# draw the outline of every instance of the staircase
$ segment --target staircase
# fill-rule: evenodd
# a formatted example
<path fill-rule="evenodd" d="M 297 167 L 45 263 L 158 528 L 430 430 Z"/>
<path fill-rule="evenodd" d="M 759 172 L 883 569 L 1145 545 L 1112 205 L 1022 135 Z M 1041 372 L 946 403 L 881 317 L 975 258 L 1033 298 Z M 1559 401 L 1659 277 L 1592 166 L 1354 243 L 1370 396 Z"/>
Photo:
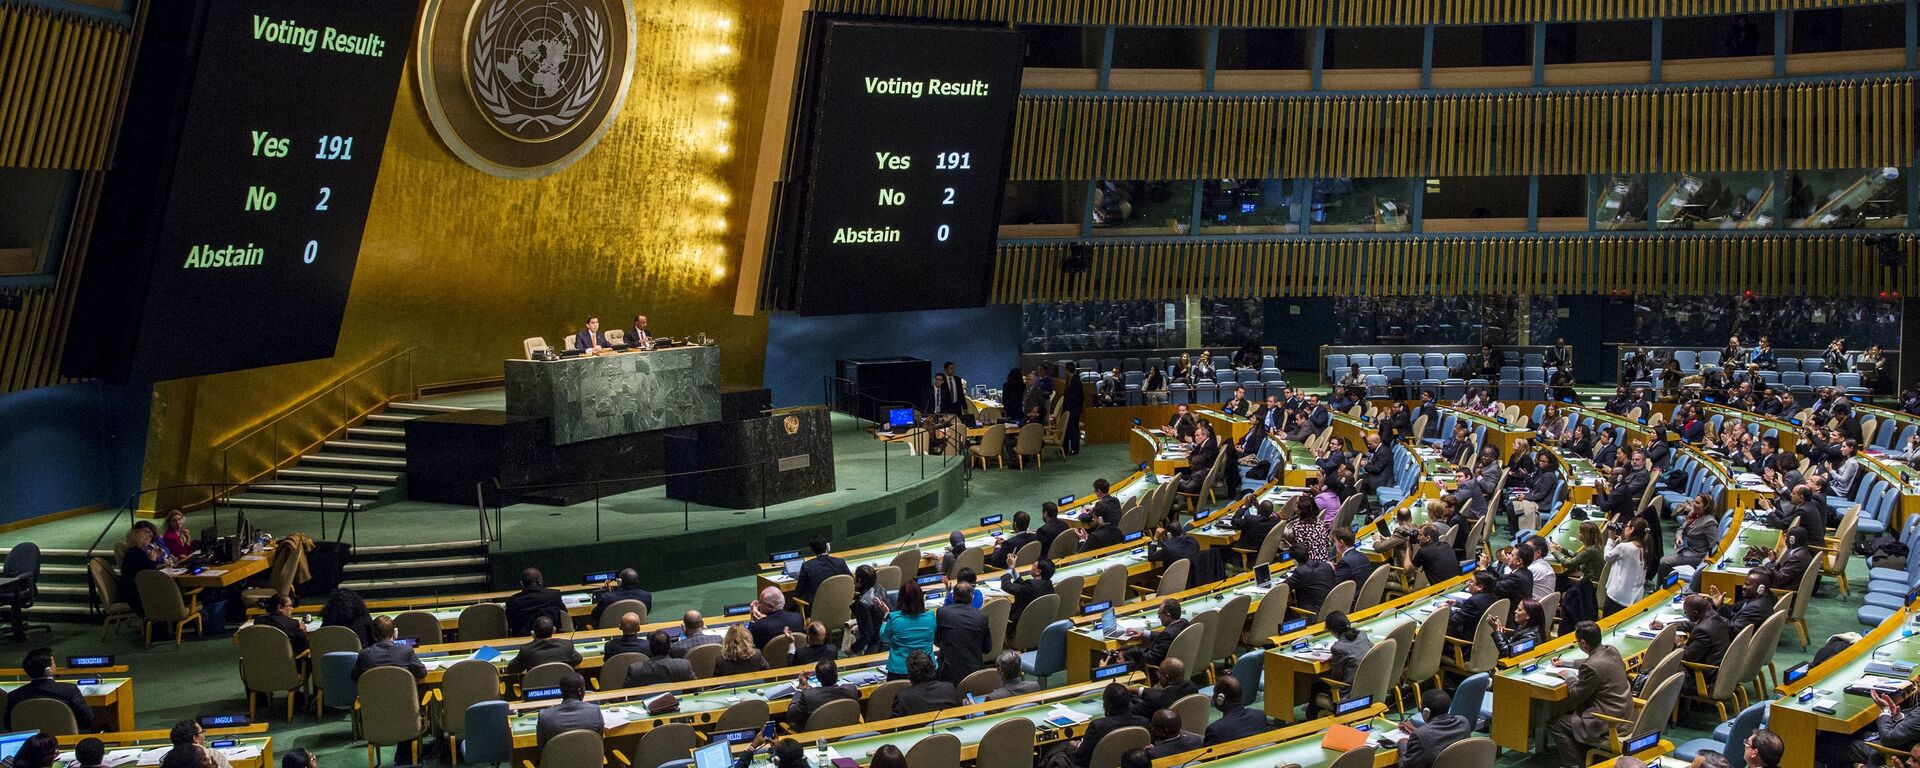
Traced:
<path fill-rule="evenodd" d="M 27 611 L 28 618 L 36 622 L 59 621 L 89 621 L 93 619 L 89 599 L 89 581 L 86 568 L 87 558 L 86 551 L 81 549 L 41 548 L 42 562 L 38 596 L 33 607 Z M 112 550 L 109 545 L 100 555 L 112 558 Z M 11 548 L 0 548 L 1 558 Z"/>
<path fill-rule="evenodd" d="M 385 598 L 467 593 L 486 590 L 490 581 L 489 572 L 488 543 L 480 540 L 423 544 L 385 545 L 363 545 L 355 548 L 350 561 L 345 567 L 343 586 L 354 590 L 369 600 Z"/>
<path fill-rule="evenodd" d="M 254 510 L 344 511 L 350 491 L 361 512 L 405 499 L 406 446 L 404 425 L 407 420 L 442 413 L 470 410 L 465 408 L 414 402 L 393 402 L 382 412 L 369 415 L 363 425 L 349 428 L 343 438 L 326 441 L 317 451 L 302 456 L 295 465 L 278 471 L 273 480 L 251 484 L 245 491 L 228 498 L 225 507 Z"/>

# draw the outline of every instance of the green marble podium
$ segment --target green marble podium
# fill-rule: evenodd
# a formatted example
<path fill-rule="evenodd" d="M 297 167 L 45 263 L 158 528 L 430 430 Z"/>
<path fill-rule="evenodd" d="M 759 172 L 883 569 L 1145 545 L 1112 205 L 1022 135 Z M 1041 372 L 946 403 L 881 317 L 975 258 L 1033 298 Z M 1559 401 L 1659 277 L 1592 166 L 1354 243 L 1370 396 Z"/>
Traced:
<path fill-rule="evenodd" d="M 508 360 L 505 365 L 507 415 L 511 418 L 542 418 L 550 420 L 553 445 L 558 445 L 718 421 L 721 417 L 718 346 L 693 346 L 546 361 Z"/>

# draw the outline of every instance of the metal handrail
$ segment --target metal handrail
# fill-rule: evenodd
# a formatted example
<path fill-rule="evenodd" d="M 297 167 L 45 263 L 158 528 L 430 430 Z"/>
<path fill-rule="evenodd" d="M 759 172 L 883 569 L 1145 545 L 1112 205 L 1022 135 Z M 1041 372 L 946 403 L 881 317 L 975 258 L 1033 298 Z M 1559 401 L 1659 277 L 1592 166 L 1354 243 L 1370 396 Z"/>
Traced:
<path fill-rule="evenodd" d="M 207 489 L 209 504 L 214 512 L 216 528 L 218 524 L 218 511 L 223 500 L 230 499 L 236 489 L 245 489 L 248 484 L 238 483 L 210 482 L 206 483 L 187 483 L 147 488 L 129 494 L 126 502 L 118 508 L 86 550 L 89 557 L 118 523 L 122 514 L 126 514 L 130 519 L 138 508 L 140 498 L 148 494 L 180 489 L 201 488 Z M 326 537 L 326 488 L 346 489 L 346 505 L 341 511 L 344 516 L 341 521 L 340 529 L 332 539 L 337 542 L 348 532 L 351 519 L 353 535 L 351 543 L 357 544 L 357 519 L 359 485 L 350 483 L 289 481 L 280 484 L 320 488 L 319 530 L 320 538 Z M 238 514 L 243 521 L 246 515 L 243 509 Z"/>
<path fill-rule="evenodd" d="M 407 384 L 404 394 L 409 395 L 417 390 L 412 359 L 416 347 L 408 347 L 369 364 L 360 370 L 330 385 L 285 409 L 277 416 L 239 437 L 228 441 L 220 447 L 221 471 L 225 483 L 238 485 L 249 483 L 280 468 L 284 463 L 333 438 L 359 420 L 399 398 L 387 388 L 383 388 L 377 405 L 357 413 L 341 412 L 338 424 L 325 432 L 316 443 L 291 452 L 287 457 L 280 456 L 279 426 L 288 419 L 304 412 L 309 406 L 343 391 L 349 386 L 378 371 L 387 370 L 389 365 L 402 358 L 406 358 Z M 273 435 L 273 457 L 270 467 L 250 477 L 235 479 L 232 474 L 230 459 L 233 451 L 259 435 L 270 431 Z"/>

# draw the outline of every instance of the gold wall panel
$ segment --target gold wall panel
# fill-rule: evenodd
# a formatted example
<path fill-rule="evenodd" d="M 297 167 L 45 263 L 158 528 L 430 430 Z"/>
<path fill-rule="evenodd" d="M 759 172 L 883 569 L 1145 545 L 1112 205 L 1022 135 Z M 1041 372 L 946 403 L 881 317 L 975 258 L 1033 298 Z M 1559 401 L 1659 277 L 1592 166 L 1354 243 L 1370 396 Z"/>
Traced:
<path fill-rule="evenodd" d="M 19 167 L 96 170 L 105 168 L 111 129 L 119 100 L 131 41 L 130 26 L 75 14 L 60 13 L 39 6 L 17 5 L 0 0 L 0 167 Z"/>
<path fill-rule="evenodd" d="M 627 104 L 597 148 L 563 172 L 535 180 L 506 180 L 484 174 L 463 163 L 439 142 L 424 112 L 414 77 L 408 74 L 397 102 L 335 358 L 320 361 L 167 382 L 156 385 L 147 452 L 145 486 L 218 478 L 217 449 L 374 362 L 411 346 L 413 380 L 421 384 L 501 376 L 503 358 L 521 356 L 523 338 L 540 335 L 556 347 L 591 314 L 601 314 L 604 328 L 624 328 L 635 312 L 647 314 L 655 335 L 708 334 L 721 342 L 724 383 L 757 386 L 762 378 L 767 319 L 730 312 L 738 259 L 735 230 L 754 158 L 735 136 L 757 136 L 774 34 L 775 10 L 756 0 L 652 0 L 634 4 L 638 23 L 635 69 Z"/>
<path fill-rule="evenodd" d="M 1011 177 L 1020 180 L 1259 178 L 1322 176 L 1458 176 L 1857 168 L 1910 163 L 1915 140 L 1913 78 L 1882 78 L 1784 86 L 1692 87 L 1561 93 L 1263 97 L 1022 96 L 1017 109 Z"/>
<path fill-rule="evenodd" d="M 1869 296 L 1920 290 L 1920 237 L 1899 236 L 1907 264 L 1896 271 L 1881 266 L 1873 245 L 1852 235 L 1772 236 L 1526 236 L 1483 238 L 1305 239 L 1289 241 L 1196 241 L 1189 243 L 1104 243 L 1095 245 L 1091 270 L 1071 277 L 1059 270 L 1067 244 L 1004 245 L 998 250 L 993 302 L 1167 299 L 1186 296 L 1241 297 L 1381 295 L 1603 294 L 1615 291 L 1671 295 L 1732 294 L 1750 290 L 1766 295 Z"/>
<path fill-rule="evenodd" d="M 1763 12 L 1884 4 L 1882 0 L 1123 0 L 813 0 L 816 10 L 861 14 L 1037 24 L 1156 26 L 1286 27 L 1326 26 L 1357 27 L 1392 25 L 1466 24 L 1595 21 Z"/>

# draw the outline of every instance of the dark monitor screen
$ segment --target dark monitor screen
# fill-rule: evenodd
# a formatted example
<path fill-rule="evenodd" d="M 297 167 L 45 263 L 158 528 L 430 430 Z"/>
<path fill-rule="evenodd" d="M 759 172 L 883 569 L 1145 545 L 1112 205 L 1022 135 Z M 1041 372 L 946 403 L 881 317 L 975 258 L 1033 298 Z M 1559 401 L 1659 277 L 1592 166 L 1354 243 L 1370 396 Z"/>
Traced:
<path fill-rule="evenodd" d="M 134 75 L 126 122 L 141 129 L 124 132 L 104 197 L 82 291 L 69 369 L 115 379 L 160 380 L 332 357 L 335 347 L 403 71 L 408 63 L 419 2 L 317 3 L 300 0 L 184 0 L 168 5 L 167 19 L 149 22 Z"/>
<path fill-rule="evenodd" d="M 882 23 L 818 14 L 811 39 L 809 80 L 802 96 L 788 199 L 782 210 L 781 243 L 790 249 L 783 307 L 812 315 L 982 306 L 987 301 L 1025 42 L 1021 33 L 1004 27 Z"/>

